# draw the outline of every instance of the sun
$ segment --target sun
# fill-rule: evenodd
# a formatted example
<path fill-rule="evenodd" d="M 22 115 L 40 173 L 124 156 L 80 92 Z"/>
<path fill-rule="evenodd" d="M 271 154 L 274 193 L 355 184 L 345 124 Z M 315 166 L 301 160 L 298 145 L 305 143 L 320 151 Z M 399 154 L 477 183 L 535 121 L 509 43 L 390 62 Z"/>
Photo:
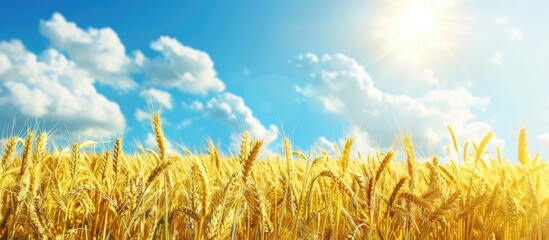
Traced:
<path fill-rule="evenodd" d="M 375 54 L 377 58 L 382 58 L 393 54 L 397 59 L 409 63 L 418 64 L 430 60 L 441 53 L 451 53 L 451 47 L 452 41 L 456 34 L 466 32 L 464 26 L 460 24 L 460 18 L 455 15 L 452 11 L 455 6 L 455 2 L 448 0 L 442 1 L 407 1 L 403 3 L 398 3 L 392 2 L 390 9 L 383 11 L 383 15 L 379 18 L 379 23 L 375 35 L 382 44 Z"/>
<path fill-rule="evenodd" d="M 432 32 L 436 20 L 435 17 L 435 13 L 433 9 L 430 9 L 424 6 L 413 6 L 406 10 L 403 23 L 402 22 L 401 31 L 407 36 L 415 37 L 421 34 L 427 34 Z"/>

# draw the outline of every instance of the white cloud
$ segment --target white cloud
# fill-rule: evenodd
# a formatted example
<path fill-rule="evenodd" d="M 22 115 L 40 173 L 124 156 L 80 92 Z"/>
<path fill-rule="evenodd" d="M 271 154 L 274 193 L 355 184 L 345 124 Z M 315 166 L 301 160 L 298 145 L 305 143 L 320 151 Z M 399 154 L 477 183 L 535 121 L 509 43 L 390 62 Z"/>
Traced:
<path fill-rule="evenodd" d="M 496 51 L 492 56 L 491 63 L 497 65 L 501 65 L 503 64 L 502 60 L 504 55 L 502 55 L 504 54 L 498 51 Z"/>
<path fill-rule="evenodd" d="M 340 99 L 338 97 L 328 96 L 317 96 L 317 99 L 321 102 L 324 107 L 324 110 L 328 112 L 336 113 L 340 110 L 339 109 L 343 108 L 345 103 Z"/>
<path fill-rule="evenodd" d="M 202 111 L 204 107 L 204 104 L 202 102 L 198 101 L 193 101 L 195 102 L 187 103 L 182 103 L 183 108 L 195 111 Z"/>
<path fill-rule="evenodd" d="M 243 74 L 246 76 L 250 75 L 251 71 L 249 68 L 244 67 L 243 70 Z"/>
<path fill-rule="evenodd" d="M 166 36 L 162 36 L 150 44 L 151 49 L 157 52 L 161 55 L 150 59 L 138 50 L 133 51 L 133 57 L 126 55 L 125 47 L 114 30 L 107 27 L 98 29 L 94 28 L 82 29 L 74 23 L 66 20 L 61 14 L 55 12 L 50 20 L 40 22 L 40 33 L 49 39 L 53 47 L 67 54 L 81 68 L 89 72 L 90 76 L 102 83 L 117 89 L 126 90 L 136 89 L 137 84 L 129 75 L 134 74 L 142 74 L 146 76 L 145 82 L 152 85 L 160 85 L 195 94 L 205 95 L 210 92 L 220 93 L 225 89 L 225 85 L 217 76 L 212 59 L 207 53 L 181 44 L 177 39 Z"/>
<path fill-rule="evenodd" d="M 152 88 L 144 90 L 140 91 L 140 96 L 147 99 L 151 99 L 161 104 L 163 108 L 169 109 L 169 110 L 173 108 L 172 101 L 172 95 L 168 92 Z"/>
<path fill-rule="evenodd" d="M 322 137 L 317 138 L 313 144 L 313 146 L 317 147 L 321 150 L 327 151 L 329 153 L 333 153 L 333 146 L 334 148 L 333 142 L 329 141 L 326 137 L 322 136 Z"/>
<path fill-rule="evenodd" d="M 374 152 L 378 150 L 380 148 L 376 147 L 376 146 L 380 144 L 390 144 L 388 143 L 381 143 L 376 141 L 378 140 L 373 139 L 371 135 L 366 131 L 357 126 L 353 126 L 350 132 L 351 136 L 355 138 L 354 145 L 359 151 L 364 152 Z M 344 145 L 344 139 L 340 139 L 340 144 Z"/>
<path fill-rule="evenodd" d="M 182 129 L 190 127 L 193 123 L 194 121 L 191 119 L 186 119 L 182 120 L 178 125 L 177 123 L 177 129 Z"/>
<path fill-rule="evenodd" d="M 162 57 L 157 57 L 153 59 L 142 59 L 143 63 L 144 73 L 149 76 L 152 83 L 162 85 L 168 87 L 174 87 L 186 92 L 204 95 L 210 92 L 221 92 L 225 89 L 225 85 L 217 76 L 213 62 L 207 53 L 191 48 L 180 43 L 177 39 L 165 36 L 163 36 L 151 43 L 151 48 L 156 51 L 161 53 Z"/>
<path fill-rule="evenodd" d="M 453 7 L 459 4 L 457 0 L 440 0 L 436 3 L 441 4 L 438 6 L 447 8 L 449 7 Z"/>
<path fill-rule="evenodd" d="M 117 34 L 110 28 L 103 28 L 99 29 L 93 28 L 89 28 L 86 30 L 79 28 L 75 23 L 66 21 L 64 17 L 58 13 L 54 13 L 51 19 L 40 22 L 40 32 L 50 40 L 52 47 L 67 53 L 80 67 L 86 70 L 101 83 L 106 84 L 118 89 L 126 90 L 134 88 L 138 85 L 127 75 L 131 62 L 125 53 L 125 47 L 120 40 Z"/>
<path fill-rule="evenodd" d="M 510 31 L 511 36 L 510 40 L 513 41 L 518 41 L 522 40 L 523 36 L 523 34 L 521 30 L 516 28 L 511 28 Z"/>
<path fill-rule="evenodd" d="M 423 76 L 418 79 L 422 82 L 428 83 L 427 84 L 436 86 L 439 85 L 439 80 L 435 77 L 434 72 L 432 69 L 425 69 L 423 72 Z"/>
<path fill-rule="evenodd" d="M 540 145 L 543 149 L 549 149 L 549 132 L 545 133 L 539 134 L 537 138 Z"/>
<path fill-rule="evenodd" d="M 13 40 L 8 42 L 0 41 L 0 55 L 7 56 L 8 61 L 2 60 L 2 66 L 6 66 L 5 62 L 9 62 L 9 67 L 4 69 L 0 74 L 0 86 L 6 89 L 0 92 L 0 106 L 3 110 L 0 114 L 0 122 L 7 122 L 15 116 L 18 122 L 23 122 L 28 118 L 39 118 L 45 121 L 48 126 L 52 126 L 60 122 L 62 128 L 67 128 L 71 133 L 78 134 L 82 136 L 97 137 L 107 136 L 119 130 L 125 126 L 125 120 L 118 105 L 97 92 L 93 84 L 94 80 L 88 73 L 77 67 L 76 63 L 71 61 L 55 49 L 48 49 L 38 56 L 28 51 L 19 40 Z"/>
<path fill-rule="evenodd" d="M 131 56 L 126 54 L 126 49 L 116 32 L 109 27 L 84 29 L 67 20 L 59 13 L 54 13 L 51 18 L 40 22 L 40 33 L 49 40 L 51 49 L 46 50 L 39 57 L 25 49 L 21 41 L 0 42 L 0 106 L 3 110 L 0 114 L 0 121 L 10 119 L 16 114 L 20 122 L 28 118 L 41 118 L 53 124 L 57 123 L 75 133 L 96 136 L 106 135 L 124 127 L 125 120 L 118 105 L 96 91 L 94 83 L 106 84 L 118 90 L 131 90 L 142 89 L 131 77 L 139 75 L 147 89 L 140 92 L 140 96 L 153 98 L 167 109 L 173 109 L 173 98 L 169 92 L 156 89 L 158 85 L 202 96 L 212 93 L 216 96 L 209 101 L 207 107 L 199 101 L 185 107 L 199 111 L 204 111 L 213 117 L 226 117 L 225 121 L 236 131 L 240 120 L 244 128 L 249 128 L 259 139 L 277 131 L 275 126 L 264 127 L 254 116 L 241 97 L 232 94 L 224 93 L 225 85 L 218 77 L 212 60 L 207 53 L 184 45 L 174 38 L 163 36 L 151 42 L 150 47 L 157 55 L 148 57 L 139 50 L 133 50 Z M 137 108 L 133 116 L 139 121 L 148 120 L 148 114 Z M 216 104 L 229 106 L 225 116 L 213 114 L 218 110 Z M 193 122 L 182 121 L 179 127 L 185 127 Z"/>
<path fill-rule="evenodd" d="M 499 25 L 503 25 L 503 24 L 507 23 L 508 20 L 506 16 L 498 16 L 500 17 L 496 17 L 494 20 L 494 23 Z"/>
<path fill-rule="evenodd" d="M 5 72 L 9 69 L 11 68 L 11 63 L 8 57 L 4 54 L 0 53 L 0 74 L 4 73 Z"/>
<path fill-rule="evenodd" d="M 423 96 L 418 98 L 385 92 L 375 86 L 373 80 L 363 67 L 354 60 L 342 54 L 326 55 L 319 57 L 313 54 L 307 54 L 296 57 L 292 62 L 301 67 L 311 79 L 304 87 L 299 87 L 303 96 L 312 102 L 319 105 L 327 112 L 351 121 L 357 136 L 357 140 L 363 147 L 370 147 L 378 144 L 382 147 L 388 147 L 399 129 L 414 136 L 415 143 L 420 147 L 429 147 L 436 146 L 446 141 L 448 135 L 446 125 L 451 124 L 460 140 L 477 141 L 492 128 L 489 123 L 477 119 L 473 111 L 477 109 L 483 110 L 489 103 L 489 97 L 477 97 L 464 88 L 449 89 L 441 88 L 430 90 Z M 492 142 L 501 146 L 504 142 L 496 136 Z"/>
<path fill-rule="evenodd" d="M 135 119 L 140 122 L 150 121 L 150 114 L 146 112 L 141 109 L 137 108 L 134 114 Z"/>
<path fill-rule="evenodd" d="M 191 104 L 191 106 L 201 106 L 193 109 L 197 111 L 202 111 L 206 116 L 218 119 L 224 122 L 234 130 L 231 136 L 234 145 L 238 145 L 239 140 L 238 135 L 241 130 L 245 130 L 250 131 L 252 138 L 264 140 L 269 143 L 276 139 L 278 130 L 275 125 L 264 126 L 253 114 L 252 110 L 246 105 L 242 97 L 229 93 L 223 93 L 212 98 L 203 104 L 197 104 L 198 102 Z"/>
<path fill-rule="evenodd" d="M 320 137 L 314 142 L 314 146 L 316 146 L 323 150 L 325 150 L 330 153 L 334 153 L 335 149 L 334 148 L 334 143 L 338 143 L 340 147 L 345 144 L 346 138 L 353 138 L 354 140 L 353 147 L 354 151 L 359 151 L 363 153 L 368 152 L 372 153 L 377 151 L 380 147 L 373 146 L 372 143 L 379 144 L 376 140 L 372 139 L 368 132 L 364 131 L 358 126 L 354 124 L 349 131 L 349 135 L 345 138 L 339 138 L 337 141 L 333 140 L 328 140 L 325 136 Z"/>

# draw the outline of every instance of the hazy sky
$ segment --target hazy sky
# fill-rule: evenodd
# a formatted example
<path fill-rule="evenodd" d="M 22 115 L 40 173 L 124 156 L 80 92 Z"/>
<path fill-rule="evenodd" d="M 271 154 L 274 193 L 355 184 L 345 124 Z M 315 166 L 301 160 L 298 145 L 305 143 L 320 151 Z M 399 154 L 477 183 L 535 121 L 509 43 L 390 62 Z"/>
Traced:
<path fill-rule="evenodd" d="M 426 156 L 451 144 L 446 124 L 453 125 L 461 145 L 466 141 L 478 142 L 489 130 L 497 132 L 491 144 L 502 147 L 509 158 L 514 159 L 519 128 L 527 127 L 531 150 L 549 153 L 549 82 L 549 15 L 549 1 L 467 1 L 453 0 L 431 1 L 414 0 L 392 1 L 234 1 L 12 1 L 0 1 L 0 123 L 9 127 L 15 114 L 18 128 L 28 119 L 37 119 L 48 127 L 56 126 L 60 135 L 112 137 L 124 126 L 128 146 L 135 139 L 147 144 L 153 141 L 147 115 L 147 98 L 162 103 L 166 132 L 175 149 L 178 145 L 202 147 L 209 136 L 225 148 L 238 143 L 237 138 L 242 129 L 249 129 L 255 137 L 268 139 L 272 150 L 279 149 L 282 133 L 290 136 L 298 147 L 306 149 L 353 135 L 363 151 L 389 147 L 398 132 L 411 134 Z"/>

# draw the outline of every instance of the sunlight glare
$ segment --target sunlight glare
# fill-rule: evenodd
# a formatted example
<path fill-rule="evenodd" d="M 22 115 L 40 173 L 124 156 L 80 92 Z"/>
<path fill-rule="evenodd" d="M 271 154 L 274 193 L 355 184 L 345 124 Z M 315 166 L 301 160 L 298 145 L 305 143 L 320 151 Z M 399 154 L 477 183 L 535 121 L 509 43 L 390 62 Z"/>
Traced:
<path fill-rule="evenodd" d="M 418 1 L 402 3 L 396 3 L 389 9 L 384 12 L 383 16 L 379 18 L 381 24 L 375 34 L 377 38 L 381 41 L 382 46 L 376 53 L 376 58 L 382 58 L 388 55 L 393 55 L 399 60 L 409 63 L 418 64 L 425 61 L 442 50 L 449 50 L 451 39 L 451 33 L 460 33 L 464 32 L 462 26 L 458 24 L 450 12 L 455 5 L 448 1 L 428 2 L 422 2 Z"/>
<path fill-rule="evenodd" d="M 402 30 L 409 34 L 415 35 L 417 34 L 428 33 L 433 30 L 434 20 L 434 16 L 433 10 L 426 8 L 422 6 L 415 6 L 408 9 L 403 23 Z"/>

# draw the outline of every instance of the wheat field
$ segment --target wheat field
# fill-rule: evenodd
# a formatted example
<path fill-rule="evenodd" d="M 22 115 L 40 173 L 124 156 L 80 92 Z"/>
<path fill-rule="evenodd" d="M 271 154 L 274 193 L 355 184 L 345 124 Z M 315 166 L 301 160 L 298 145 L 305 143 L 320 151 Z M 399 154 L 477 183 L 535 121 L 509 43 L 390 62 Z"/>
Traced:
<path fill-rule="evenodd" d="M 549 239 L 549 168 L 539 155 L 531 156 L 527 147 L 526 131 L 520 130 L 518 141 L 518 155 L 507 159 L 496 153 L 487 153 L 486 148 L 492 135 L 488 133 L 482 141 L 459 146 L 451 127 L 448 134 L 453 140 L 453 157 L 440 162 L 437 156 L 428 161 L 417 160 L 411 138 L 401 138 L 402 151 L 356 154 L 351 137 L 341 146 L 334 145 L 336 155 L 324 151 L 293 151 L 290 139 L 283 140 L 284 153 L 279 156 L 260 154 L 264 143 L 244 132 L 238 154 L 223 154 L 210 142 L 205 153 L 196 153 L 186 150 L 179 154 L 168 153 L 159 113 L 152 114 L 152 124 L 158 148 L 129 153 L 123 152 L 123 139 L 119 138 L 100 151 L 86 151 L 87 142 L 74 143 L 69 148 L 59 149 L 48 142 L 48 133 L 29 130 L 22 136 L 11 136 L 4 147 L 0 175 L 0 239 Z"/>

